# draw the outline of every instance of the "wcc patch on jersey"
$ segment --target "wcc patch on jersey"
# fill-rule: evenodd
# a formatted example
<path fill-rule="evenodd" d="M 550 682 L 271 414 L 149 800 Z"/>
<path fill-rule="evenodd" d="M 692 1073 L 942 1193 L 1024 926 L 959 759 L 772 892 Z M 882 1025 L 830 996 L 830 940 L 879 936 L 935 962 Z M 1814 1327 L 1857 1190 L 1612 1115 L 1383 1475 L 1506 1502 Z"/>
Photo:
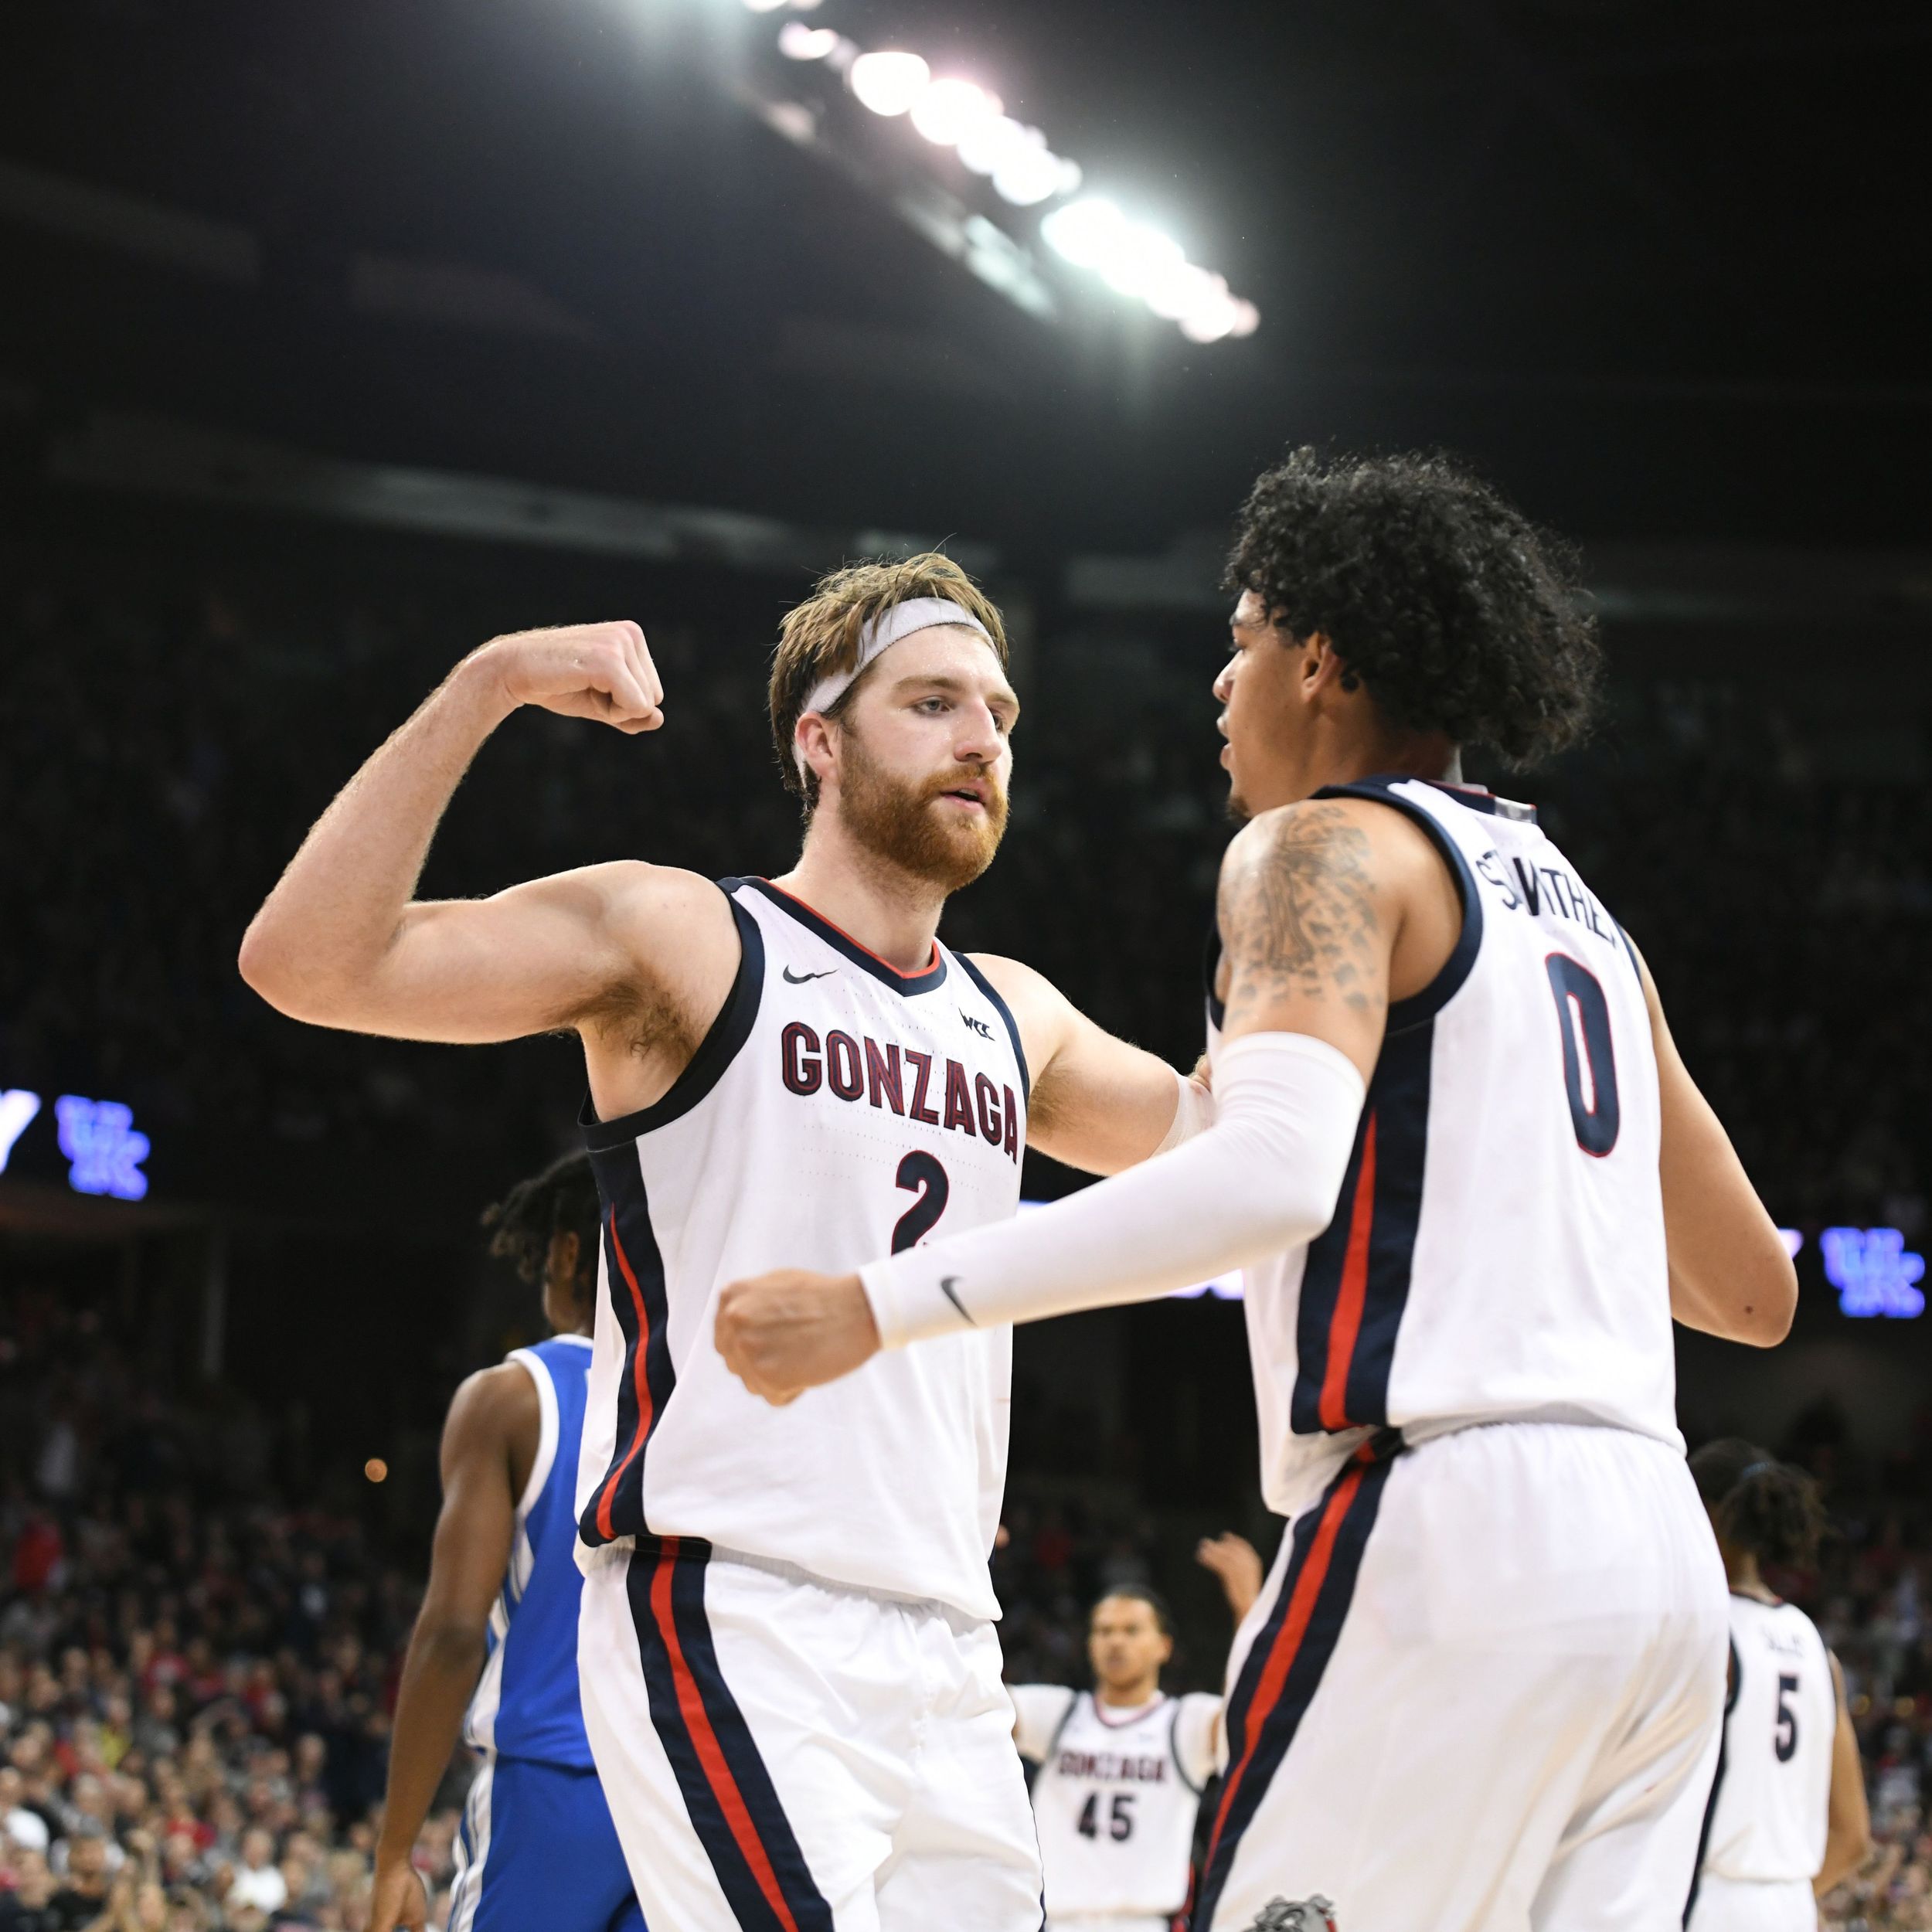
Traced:
<path fill-rule="evenodd" d="M 1332 1902 L 1318 1894 L 1307 1900 L 1292 1902 L 1281 1898 L 1270 1901 L 1253 1920 L 1249 1932 L 1340 1932 Z"/>

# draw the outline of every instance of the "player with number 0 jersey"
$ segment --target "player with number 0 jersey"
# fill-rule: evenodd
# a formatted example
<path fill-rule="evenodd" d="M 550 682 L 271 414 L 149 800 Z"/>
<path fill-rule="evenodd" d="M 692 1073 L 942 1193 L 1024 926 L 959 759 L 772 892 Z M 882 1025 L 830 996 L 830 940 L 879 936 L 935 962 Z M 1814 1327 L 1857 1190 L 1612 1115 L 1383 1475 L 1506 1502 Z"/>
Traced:
<path fill-rule="evenodd" d="M 1037 1932 L 1038 1847 L 1011 1732 L 988 1573 L 1007 1451 L 1010 1335 L 985 1328 L 780 1411 L 755 1400 L 723 1371 L 713 1339 L 721 1283 L 803 1250 L 829 1268 L 1015 1213 L 1024 1145 L 1101 1172 L 1144 1158 L 1211 1117 L 1206 1090 L 1090 1024 L 1039 976 L 1012 961 L 957 954 L 936 937 L 945 900 L 990 863 L 1004 827 L 1016 699 L 998 611 L 950 560 L 930 555 L 836 571 L 784 619 L 770 686 L 774 750 L 808 819 L 798 862 L 783 877 L 712 879 L 634 860 L 590 866 L 469 902 L 412 897 L 436 823 L 485 739 L 526 704 L 643 733 L 664 724 L 663 694 L 638 627 L 620 623 L 510 634 L 476 651 L 354 777 L 311 832 L 244 940 L 243 974 L 283 1012 L 319 1024 L 419 1039 L 478 1043 L 568 1027 L 583 1041 L 590 1090 L 585 1132 L 602 1199 L 600 1289 L 577 1491 L 580 1679 L 591 1750 L 649 1922 L 681 1932 L 869 1932 L 961 1922 L 986 1932 Z"/>
<path fill-rule="evenodd" d="M 721 1305 L 735 1366 L 778 1400 L 889 1351 L 1021 1319 L 1155 1294 L 1243 1266 L 1268 1502 L 1291 1519 L 1272 1573 L 1235 1645 L 1225 1706 L 1229 1761 L 1194 1916 L 1199 1932 L 1332 1920 L 1345 1932 L 1661 1932 L 1681 1917 L 1718 1741 L 1724 1689 L 1724 1580 L 1675 1424 L 1672 1317 L 1747 1342 L 1780 1339 L 1796 1302 L 1791 1262 L 1723 1131 L 1679 1060 L 1637 948 L 1530 811 L 1463 781 L 1465 743 L 1524 762 L 1563 747 L 1587 723 L 1597 666 L 1595 638 L 1556 550 L 1492 492 L 1439 457 L 1328 461 L 1304 451 L 1260 480 L 1243 511 L 1230 567 L 1233 653 L 1215 684 L 1239 833 L 1223 862 L 1209 998 L 1216 1123 L 1185 1147 L 1008 1225 L 951 1235 L 838 1278 L 790 1272 L 727 1287 Z"/>

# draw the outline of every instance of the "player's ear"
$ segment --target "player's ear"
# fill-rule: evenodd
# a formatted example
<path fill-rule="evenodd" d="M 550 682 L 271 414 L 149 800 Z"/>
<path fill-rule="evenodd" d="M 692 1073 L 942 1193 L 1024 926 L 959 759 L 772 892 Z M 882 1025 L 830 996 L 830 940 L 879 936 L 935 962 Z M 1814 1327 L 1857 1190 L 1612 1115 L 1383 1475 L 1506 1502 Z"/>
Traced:
<path fill-rule="evenodd" d="M 794 746 L 818 780 L 821 791 L 835 761 L 832 747 L 833 733 L 831 721 L 821 713 L 815 712 L 801 715 L 794 728 Z"/>

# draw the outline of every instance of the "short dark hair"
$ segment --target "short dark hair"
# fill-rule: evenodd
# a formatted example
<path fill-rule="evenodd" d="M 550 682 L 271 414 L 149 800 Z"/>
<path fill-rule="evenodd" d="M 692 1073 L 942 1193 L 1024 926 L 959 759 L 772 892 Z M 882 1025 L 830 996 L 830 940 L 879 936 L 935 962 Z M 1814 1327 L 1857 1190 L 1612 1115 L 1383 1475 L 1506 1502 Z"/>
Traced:
<path fill-rule="evenodd" d="M 1813 1562 L 1828 1522 L 1818 1486 L 1808 1475 L 1740 1438 L 1724 1438 L 1706 1444 L 1689 1458 L 1690 1471 L 1721 1538 L 1767 1562 L 1807 1568 Z"/>
<path fill-rule="evenodd" d="M 1229 590 L 1253 592 L 1275 622 L 1298 638 L 1323 634 L 1391 723 L 1492 748 L 1512 765 L 1531 764 L 1581 740 L 1592 721 L 1600 679 L 1602 656 L 1594 620 L 1580 598 L 1576 556 L 1566 544 L 1539 530 L 1488 485 L 1439 454 L 1325 458 L 1305 446 L 1258 478 L 1241 510 L 1223 581 Z"/>
<path fill-rule="evenodd" d="M 1089 1618 L 1106 1601 L 1124 1600 L 1145 1604 L 1151 1610 L 1161 1634 L 1171 1636 L 1175 1633 L 1172 1614 L 1165 1600 L 1149 1586 L 1131 1581 L 1104 1590 L 1095 1601 Z"/>
<path fill-rule="evenodd" d="M 577 1234 L 579 1243 L 578 1280 L 580 1287 L 594 1283 L 600 1212 L 597 1184 L 587 1155 L 577 1152 L 562 1158 L 514 1186 L 503 1199 L 485 1210 L 481 1223 L 489 1236 L 489 1253 L 511 1262 L 523 1280 L 534 1284 L 542 1279 L 553 1240 L 566 1232 Z"/>

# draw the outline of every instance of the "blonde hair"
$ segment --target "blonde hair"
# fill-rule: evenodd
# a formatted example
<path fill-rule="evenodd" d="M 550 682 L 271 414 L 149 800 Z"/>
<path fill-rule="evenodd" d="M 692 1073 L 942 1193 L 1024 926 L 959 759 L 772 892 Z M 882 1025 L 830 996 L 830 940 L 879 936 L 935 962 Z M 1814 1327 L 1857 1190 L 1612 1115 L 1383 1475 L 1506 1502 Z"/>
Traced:
<path fill-rule="evenodd" d="M 851 670 L 859 660 L 862 628 L 871 620 L 900 604 L 919 597 L 940 597 L 957 604 L 982 625 L 1002 665 L 1008 661 L 1007 641 L 998 610 L 961 567 L 944 555 L 928 552 L 904 559 L 847 564 L 821 578 L 810 597 L 787 614 L 781 624 L 769 682 L 769 708 L 774 750 L 787 787 L 804 799 L 808 812 L 817 803 L 816 775 L 800 770 L 794 750 L 794 732 L 808 696 L 821 678 Z M 865 682 L 870 668 L 825 710 L 827 717 L 839 717 Z"/>

